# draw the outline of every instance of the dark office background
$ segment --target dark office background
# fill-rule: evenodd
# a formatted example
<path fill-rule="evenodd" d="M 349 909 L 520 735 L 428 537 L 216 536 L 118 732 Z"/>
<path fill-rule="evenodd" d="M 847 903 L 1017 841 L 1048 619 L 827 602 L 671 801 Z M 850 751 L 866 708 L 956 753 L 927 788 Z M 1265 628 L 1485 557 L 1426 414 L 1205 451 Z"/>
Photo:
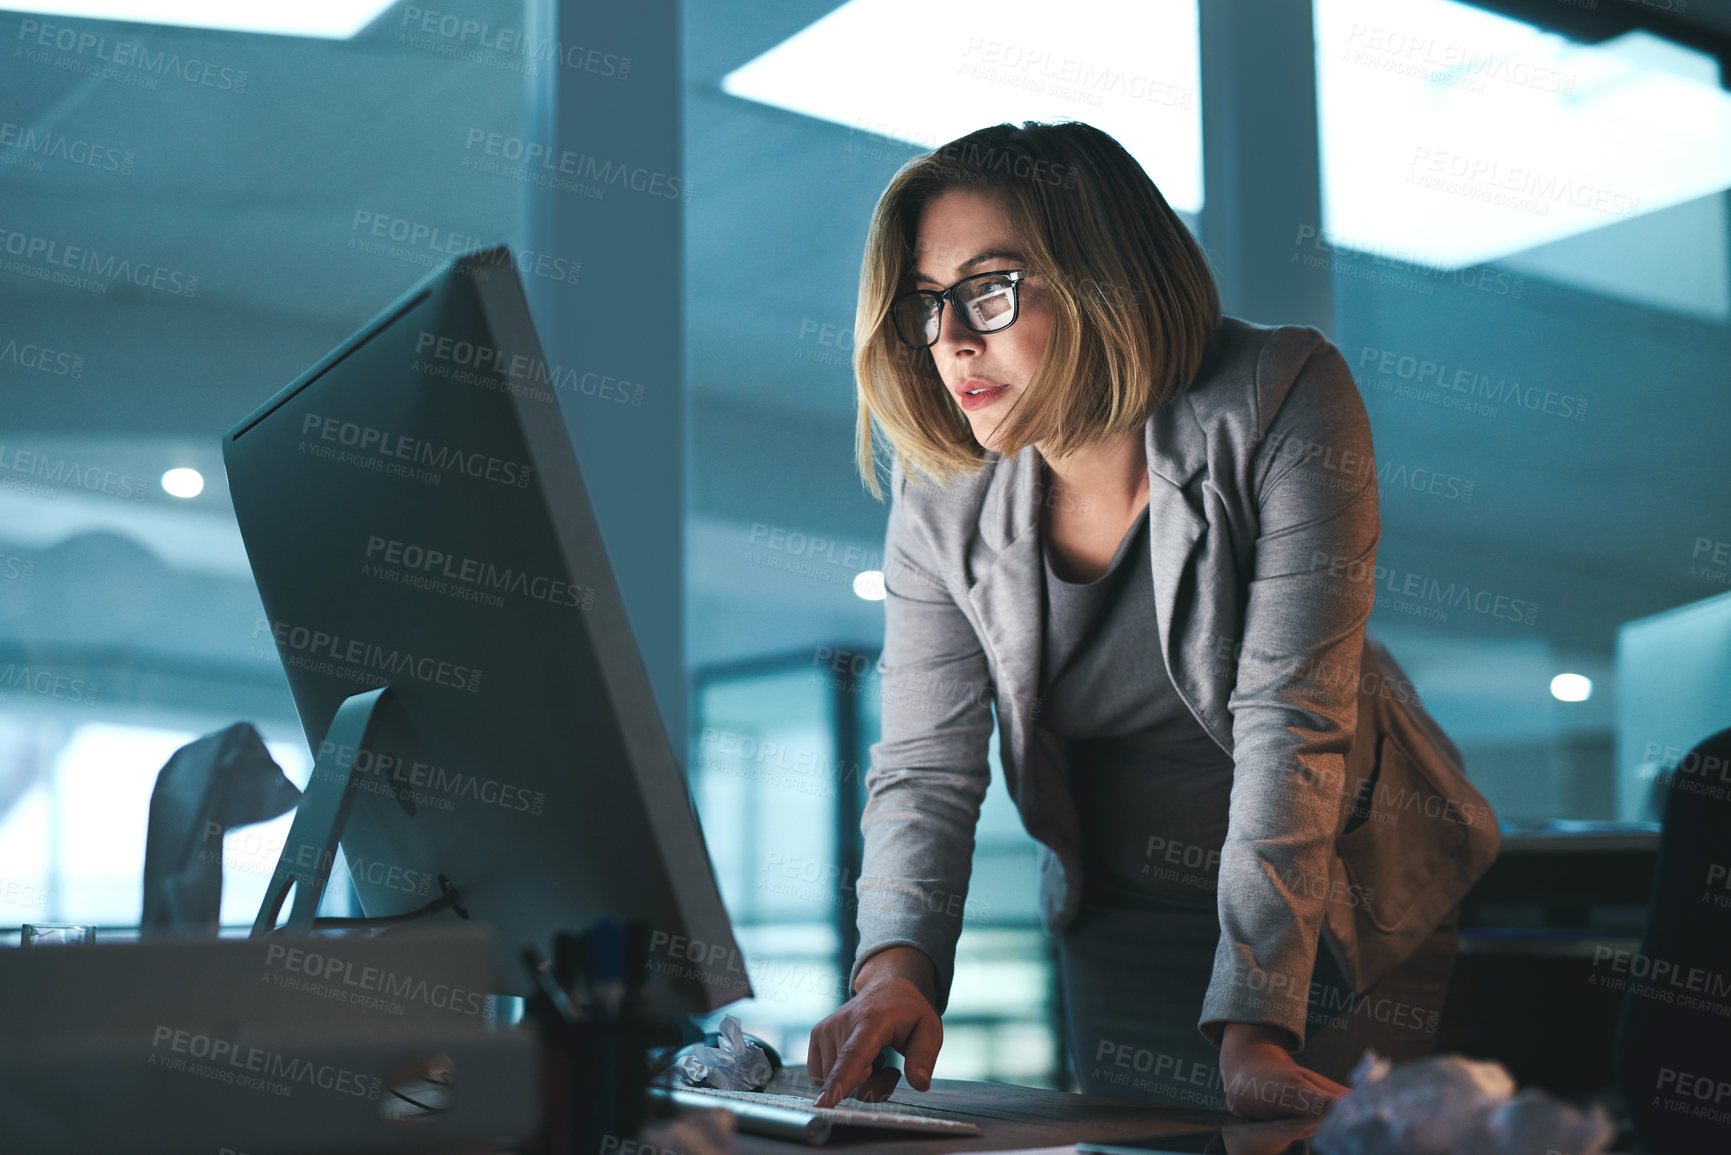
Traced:
<path fill-rule="evenodd" d="M 219 436 L 451 252 L 501 238 L 538 258 L 525 278 L 551 358 L 638 389 L 642 405 L 568 394 L 564 409 L 670 732 L 689 772 L 717 870 L 762 996 L 744 1013 L 794 1054 L 841 993 L 861 763 L 878 723 L 871 667 L 883 625 L 868 573 L 880 564 L 885 512 L 854 474 L 851 340 L 862 244 L 872 204 L 902 161 L 972 126 L 1067 115 L 1122 134 L 1216 261 L 1229 313 L 1323 328 L 1358 376 L 1382 467 L 1380 563 L 1393 574 L 1371 620 L 1464 753 L 1469 774 L 1507 823 L 1645 821 L 1653 764 L 1634 765 L 1625 747 L 1674 733 L 1618 719 L 1617 630 L 1626 622 L 1727 593 L 1731 503 L 1724 434 L 1731 425 L 1731 101 L 1723 87 L 1731 2 L 1325 0 L 1279 4 L 1162 0 L 1070 18 L 1060 46 L 1034 5 L 991 5 L 990 32 L 970 32 L 940 4 L 704 1 L 555 11 L 538 0 L 454 0 L 442 10 L 391 3 L 349 37 L 257 34 L 0 11 L 0 672 L 0 921 L 137 922 L 146 805 L 156 770 L 180 743 L 243 718 L 259 726 L 292 777 L 310 763 L 223 484 Z M 987 802 L 941 1073 L 1041 1081 L 1054 1073 L 1049 963 L 1036 920 L 1032 851 L 998 779 Z M 531 186 L 487 168 L 512 142 L 549 141 L 682 178 L 687 194 L 670 202 L 612 186 L 601 197 Z M 249 924 L 283 822 L 231 835 L 225 920 Z M 50 243 L 154 267 L 153 278 L 54 283 Z M 529 69 L 499 31 L 557 33 L 586 52 Z M 99 470 L 110 493 L 31 475 L 32 461 Z M 155 71 L 120 44 L 201 61 L 199 70 Z M 174 467 L 199 471 L 202 494 L 171 497 L 157 479 Z M 494 30 L 493 49 L 444 19 L 454 13 Z M 1562 698 L 1561 673 L 1591 679 L 1585 701 Z"/>

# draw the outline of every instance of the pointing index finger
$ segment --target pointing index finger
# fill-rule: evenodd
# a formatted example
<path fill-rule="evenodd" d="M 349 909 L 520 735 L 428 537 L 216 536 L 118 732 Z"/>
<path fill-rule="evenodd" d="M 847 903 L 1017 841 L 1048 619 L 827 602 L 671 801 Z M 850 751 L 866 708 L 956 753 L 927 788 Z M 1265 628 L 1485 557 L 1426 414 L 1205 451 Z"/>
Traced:
<path fill-rule="evenodd" d="M 872 1063 L 884 1044 L 872 1038 L 877 1032 L 862 1023 L 849 1038 L 837 1055 L 822 1090 L 813 1105 L 828 1108 L 853 1092 L 870 1074 Z"/>

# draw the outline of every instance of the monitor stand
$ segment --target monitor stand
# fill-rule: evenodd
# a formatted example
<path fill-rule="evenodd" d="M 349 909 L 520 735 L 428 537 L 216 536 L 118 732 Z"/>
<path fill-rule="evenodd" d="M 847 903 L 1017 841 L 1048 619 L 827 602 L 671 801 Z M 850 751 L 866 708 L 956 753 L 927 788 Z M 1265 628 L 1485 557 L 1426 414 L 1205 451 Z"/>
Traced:
<path fill-rule="evenodd" d="M 290 887 L 294 886 L 295 900 L 283 929 L 291 933 L 310 933 L 331 872 L 353 796 L 350 786 L 374 734 L 379 707 L 389 698 L 389 685 L 353 694 L 341 704 L 329 728 L 306 789 L 303 793 L 250 935 L 256 939 L 277 930 L 276 921 Z M 347 769 L 339 765 L 339 751 L 351 752 Z"/>

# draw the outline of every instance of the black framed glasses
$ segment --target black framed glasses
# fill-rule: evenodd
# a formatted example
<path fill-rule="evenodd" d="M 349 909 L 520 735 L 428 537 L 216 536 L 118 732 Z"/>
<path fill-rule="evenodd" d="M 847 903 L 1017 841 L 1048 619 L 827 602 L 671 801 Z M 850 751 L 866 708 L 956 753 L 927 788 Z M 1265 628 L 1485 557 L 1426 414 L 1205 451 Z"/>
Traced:
<path fill-rule="evenodd" d="M 942 309 L 946 300 L 953 304 L 958 317 L 967 328 L 980 335 L 998 332 L 1014 324 L 1019 314 L 1019 285 L 1027 270 L 1000 270 L 970 275 L 942 291 L 918 290 L 902 294 L 892 300 L 890 308 L 891 319 L 903 344 L 912 349 L 930 348 L 940 334 Z"/>

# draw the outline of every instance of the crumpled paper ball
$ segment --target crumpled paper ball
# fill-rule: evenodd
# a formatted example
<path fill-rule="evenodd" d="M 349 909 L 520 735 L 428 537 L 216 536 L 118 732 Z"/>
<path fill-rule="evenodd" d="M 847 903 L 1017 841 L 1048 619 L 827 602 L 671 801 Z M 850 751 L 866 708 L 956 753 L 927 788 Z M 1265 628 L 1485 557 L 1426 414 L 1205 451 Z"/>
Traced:
<path fill-rule="evenodd" d="M 767 1054 L 758 1046 L 745 1041 L 739 1020 L 730 1014 L 723 1017 L 718 1027 L 720 1038 L 718 1047 L 696 1042 L 684 1047 L 675 1056 L 672 1067 L 688 1084 L 724 1090 L 757 1091 L 767 1085 L 773 1074 L 773 1067 Z"/>
<path fill-rule="evenodd" d="M 1311 1143 L 1325 1155 L 1600 1155 L 1616 1133 L 1603 1108 L 1595 1104 L 1587 1115 L 1535 1088 L 1515 1094 L 1516 1084 L 1501 1063 L 1469 1060 L 1461 1055 L 1431 1056 L 1396 1065 L 1368 1049 L 1349 1077 L 1354 1090 L 1333 1104 Z"/>

